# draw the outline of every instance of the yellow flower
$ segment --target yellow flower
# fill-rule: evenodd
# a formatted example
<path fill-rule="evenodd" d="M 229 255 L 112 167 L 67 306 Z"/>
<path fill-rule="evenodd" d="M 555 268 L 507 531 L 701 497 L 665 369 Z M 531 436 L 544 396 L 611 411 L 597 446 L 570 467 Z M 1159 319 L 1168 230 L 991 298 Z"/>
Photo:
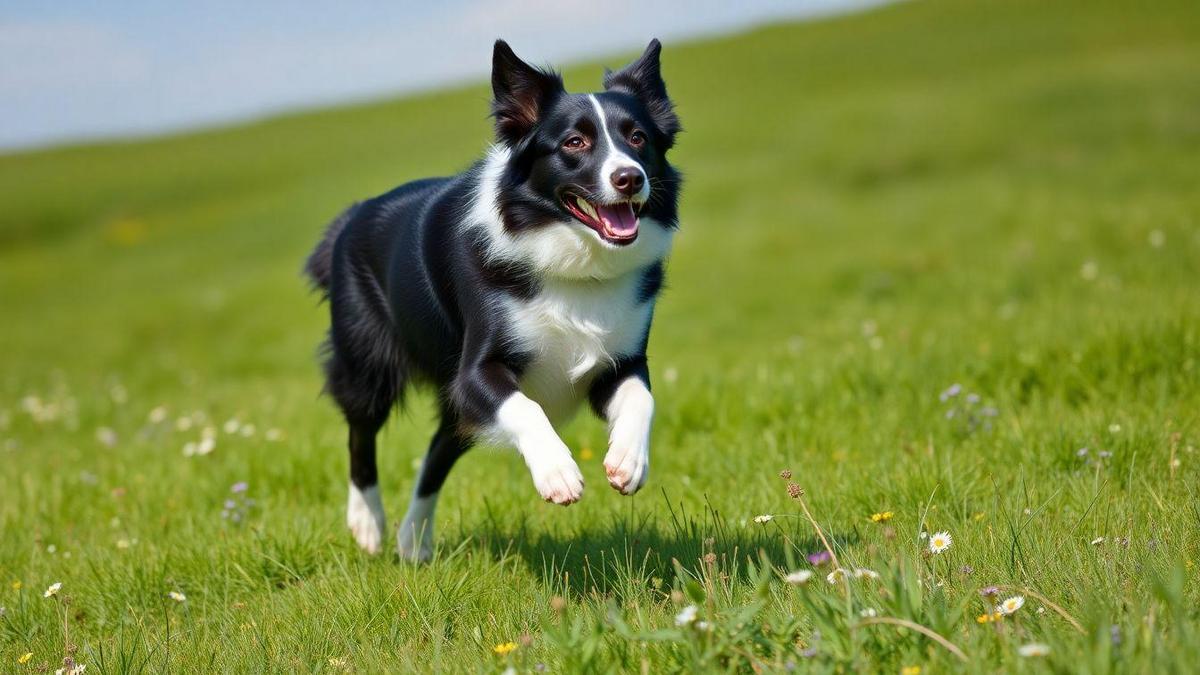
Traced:
<path fill-rule="evenodd" d="M 895 513 L 889 511 L 873 513 L 870 518 L 871 522 L 878 523 L 885 522 L 892 519 Z"/>
<path fill-rule="evenodd" d="M 13 580 L 10 585 L 14 591 L 22 589 L 23 583 L 19 580 Z"/>
<path fill-rule="evenodd" d="M 580 450 L 579 456 L 581 460 L 586 461 L 591 460 L 594 456 L 593 452 L 589 447 L 585 447 Z"/>
<path fill-rule="evenodd" d="M 1003 621 L 1003 615 L 999 612 L 994 613 L 986 613 L 981 615 L 976 618 L 977 623 L 984 624 L 991 622 Z"/>
<path fill-rule="evenodd" d="M 33 652 L 28 652 L 18 657 L 18 663 L 23 665 L 29 663 L 33 656 Z"/>
<path fill-rule="evenodd" d="M 920 675 L 922 670 L 920 666 L 913 665 L 915 666 L 907 666 L 903 667 L 900 671 L 901 675 Z"/>
<path fill-rule="evenodd" d="M 505 656 L 515 650 L 519 646 L 514 642 L 507 642 L 496 645 L 493 649 L 494 653 L 501 656 Z"/>

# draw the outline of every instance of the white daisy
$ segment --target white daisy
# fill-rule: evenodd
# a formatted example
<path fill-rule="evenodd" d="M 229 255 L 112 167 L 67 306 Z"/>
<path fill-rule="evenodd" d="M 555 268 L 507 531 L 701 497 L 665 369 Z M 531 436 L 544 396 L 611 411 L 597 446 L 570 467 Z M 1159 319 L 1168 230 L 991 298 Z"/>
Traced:
<path fill-rule="evenodd" d="M 801 585 L 805 584 L 810 580 L 814 573 L 810 570 L 798 570 L 790 573 L 784 577 L 785 582 L 796 585 Z"/>
<path fill-rule="evenodd" d="M 840 580 L 846 577 L 847 571 L 841 568 L 836 568 L 826 576 L 826 579 L 829 584 L 836 584 Z"/>
<path fill-rule="evenodd" d="M 1025 601 L 1023 596 L 1017 595 L 1019 596 L 1013 596 L 1005 600 L 999 605 L 996 608 L 996 612 L 1005 615 L 1012 615 L 1022 607 Z"/>
<path fill-rule="evenodd" d="M 55 582 L 47 588 L 47 589 L 44 593 L 44 598 L 49 598 L 58 594 L 62 587 L 62 582 Z"/>
<path fill-rule="evenodd" d="M 169 598 L 179 603 L 185 602 L 187 598 L 182 592 L 172 590 L 167 594 Z"/>
<path fill-rule="evenodd" d="M 949 532 L 943 531 L 932 534 L 929 539 L 929 550 L 935 554 L 940 554 L 952 546 L 952 537 Z"/>
<path fill-rule="evenodd" d="M 877 610 L 873 608 L 867 608 L 861 609 L 860 616 L 864 618 L 872 618 L 877 616 Z"/>
<path fill-rule="evenodd" d="M 698 607 L 695 605 L 688 605 L 681 610 L 675 617 L 675 622 L 677 626 L 684 626 L 693 623 L 696 619 L 698 612 Z"/>
<path fill-rule="evenodd" d="M 1103 536 L 1095 538 L 1091 541 L 1091 545 L 1098 546 L 1104 543 L 1105 539 Z"/>
<path fill-rule="evenodd" d="M 855 578 L 860 579 L 879 579 L 880 575 L 875 571 L 865 568 L 855 568 L 853 572 Z"/>
<path fill-rule="evenodd" d="M 755 523 L 764 524 L 771 521 L 773 519 L 773 515 L 767 514 L 757 516 L 753 519 Z"/>
<path fill-rule="evenodd" d="M 1019 655 L 1023 657 L 1042 657 L 1047 656 L 1050 652 L 1050 647 L 1043 643 L 1029 643 L 1018 648 Z"/>

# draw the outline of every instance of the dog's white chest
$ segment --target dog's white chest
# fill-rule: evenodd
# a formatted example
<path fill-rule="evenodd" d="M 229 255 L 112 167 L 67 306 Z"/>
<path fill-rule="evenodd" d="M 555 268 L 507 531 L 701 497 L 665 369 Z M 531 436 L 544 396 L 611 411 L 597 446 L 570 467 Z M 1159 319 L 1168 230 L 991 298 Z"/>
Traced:
<path fill-rule="evenodd" d="M 536 296 L 527 300 L 511 300 L 507 308 L 509 323 L 520 348 L 534 356 L 522 375 L 520 386 L 524 394 L 540 404 L 551 421 L 556 425 L 569 419 L 586 397 L 592 380 L 597 371 L 618 357 L 637 352 L 645 335 L 652 311 L 653 301 L 639 303 L 640 274 L 634 273 L 617 280 L 605 282 L 547 282 Z"/>

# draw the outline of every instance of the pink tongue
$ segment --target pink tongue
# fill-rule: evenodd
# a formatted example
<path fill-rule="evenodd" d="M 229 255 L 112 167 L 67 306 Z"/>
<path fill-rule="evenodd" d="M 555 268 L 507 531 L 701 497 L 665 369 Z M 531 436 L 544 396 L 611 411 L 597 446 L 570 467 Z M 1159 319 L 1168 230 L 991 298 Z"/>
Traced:
<path fill-rule="evenodd" d="M 623 203 L 615 206 L 607 205 L 596 205 L 597 212 L 605 228 L 610 233 L 622 237 L 636 234 L 638 226 L 638 220 L 630 203 Z"/>

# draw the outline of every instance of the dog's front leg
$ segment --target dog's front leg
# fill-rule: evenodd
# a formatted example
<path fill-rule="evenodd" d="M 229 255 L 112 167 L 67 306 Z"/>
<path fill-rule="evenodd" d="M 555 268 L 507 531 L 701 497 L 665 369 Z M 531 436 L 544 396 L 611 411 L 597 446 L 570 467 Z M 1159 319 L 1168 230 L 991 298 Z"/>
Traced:
<path fill-rule="evenodd" d="M 516 448 L 525 461 L 537 490 L 546 501 L 566 506 L 580 499 L 584 486 L 582 474 L 567 447 L 559 437 L 541 407 L 518 390 L 514 373 L 503 364 L 492 362 L 466 371 L 460 376 L 456 394 L 467 420 L 476 420 L 486 438 Z"/>
<path fill-rule="evenodd" d="M 610 485 L 627 496 L 638 491 L 646 481 L 649 468 L 650 434 L 654 410 L 654 399 L 650 392 L 648 374 L 644 356 L 619 361 L 616 369 L 607 376 L 598 380 L 591 393 L 593 407 L 608 421 L 609 435 L 609 446 L 604 463 Z"/>

